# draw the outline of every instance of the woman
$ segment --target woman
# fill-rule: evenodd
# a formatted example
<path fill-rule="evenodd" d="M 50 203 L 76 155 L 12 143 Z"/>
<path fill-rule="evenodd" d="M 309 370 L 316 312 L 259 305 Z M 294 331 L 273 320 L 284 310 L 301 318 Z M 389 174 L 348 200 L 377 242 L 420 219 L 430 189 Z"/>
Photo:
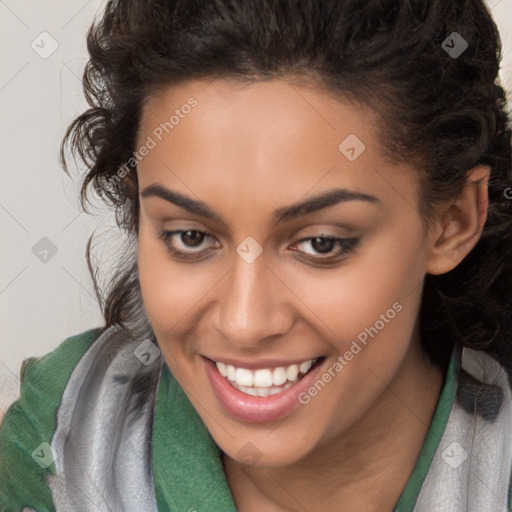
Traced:
<path fill-rule="evenodd" d="M 65 340 L 52 354 L 23 364 L 21 398 L 8 410 L 0 434 L 2 510 L 229 511 L 353 510 L 376 511 L 505 511 L 510 504 L 509 487 L 512 466 L 511 349 L 511 134 L 504 92 L 498 81 L 500 42 L 496 27 L 482 0 L 381 2 L 270 0 L 156 1 L 109 1 L 103 16 L 89 31 L 84 87 L 91 107 L 71 124 L 63 141 L 62 158 L 67 144 L 90 166 L 81 189 L 84 207 L 90 187 L 112 207 L 128 239 L 103 303 L 105 326 Z"/>

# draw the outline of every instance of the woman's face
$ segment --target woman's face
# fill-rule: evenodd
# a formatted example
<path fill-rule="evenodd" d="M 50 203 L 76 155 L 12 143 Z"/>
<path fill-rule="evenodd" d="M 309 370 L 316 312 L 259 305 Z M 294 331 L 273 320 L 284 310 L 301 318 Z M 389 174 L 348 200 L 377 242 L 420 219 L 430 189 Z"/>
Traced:
<path fill-rule="evenodd" d="M 436 270 L 430 254 L 434 236 L 423 230 L 417 207 L 419 194 L 415 173 L 405 166 L 392 166 L 379 154 L 373 116 L 354 105 L 343 104 L 316 90 L 279 80 L 240 85 L 218 79 L 212 82 L 194 81 L 165 89 L 149 99 L 144 108 L 137 141 L 140 202 L 139 269 L 144 304 L 165 360 L 219 446 L 235 460 L 274 467 L 292 463 L 342 437 L 372 417 L 386 418 L 385 388 L 407 389 L 408 379 L 424 362 L 418 348 L 417 320 L 424 274 Z"/>

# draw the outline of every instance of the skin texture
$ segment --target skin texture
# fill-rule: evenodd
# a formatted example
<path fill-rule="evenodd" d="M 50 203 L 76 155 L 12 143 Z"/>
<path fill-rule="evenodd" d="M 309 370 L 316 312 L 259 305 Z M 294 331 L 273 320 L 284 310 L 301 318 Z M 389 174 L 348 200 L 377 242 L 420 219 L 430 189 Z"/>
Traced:
<path fill-rule="evenodd" d="M 139 235 L 139 272 L 144 304 L 165 360 L 223 452 L 225 472 L 239 511 L 341 510 L 387 511 L 393 509 L 413 468 L 431 422 L 443 381 L 442 372 L 428 362 L 419 350 L 418 315 L 424 274 L 442 274 L 454 268 L 477 242 L 486 219 L 488 167 L 478 167 L 468 172 L 468 184 L 461 195 L 439 210 L 438 221 L 425 232 L 418 211 L 418 183 L 413 169 L 384 161 L 378 148 L 374 117 L 362 107 L 338 101 L 317 89 L 279 79 L 242 85 L 227 80 L 193 81 L 162 89 L 146 101 L 137 140 L 139 148 L 150 136 L 158 143 L 138 164 L 139 192 L 156 183 L 204 202 L 225 221 L 219 222 L 193 214 L 158 197 L 141 197 Z M 244 422 L 230 415 L 216 398 L 203 367 L 202 355 L 215 355 L 245 360 L 275 358 L 294 360 L 325 356 L 324 368 L 332 366 L 364 329 L 374 325 L 397 301 L 403 308 L 307 405 L 299 405 L 283 419 L 259 424 Z M 345 188 L 378 197 L 378 202 L 349 201 L 290 221 L 272 222 L 272 211 L 336 187 Z M 189 253 L 203 251 L 201 260 L 174 260 L 159 233 L 171 229 L 199 230 L 212 238 L 198 238 L 198 246 L 176 234 L 171 242 L 175 248 Z M 357 248 L 339 257 L 336 244 L 326 256 L 316 244 L 300 239 L 322 235 L 360 238 Z M 198 104 L 158 141 L 153 131 L 193 95 Z M 250 264 L 236 253 L 236 247 L 250 235 L 261 245 L 262 254 Z M 352 162 L 337 147 L 351 133 L 365 143 L 365 150 Z M 253 464 L 244 463 L 248 445 L 255 451 Z M 323 266 L 313 261 L 330 256 L 332 263 Z"/>

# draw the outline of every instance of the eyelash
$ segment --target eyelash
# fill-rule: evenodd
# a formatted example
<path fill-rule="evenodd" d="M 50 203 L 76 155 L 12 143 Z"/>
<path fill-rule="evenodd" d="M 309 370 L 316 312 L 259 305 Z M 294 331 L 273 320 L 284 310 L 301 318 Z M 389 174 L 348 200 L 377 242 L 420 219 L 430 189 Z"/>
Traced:
<path fill-rule="evenodd" d="M 335 256 L 329 257 L 316 257 L 306 254 L 305 257 L 316 262 L 323 262 L 330 263 L 334 260 L 355 250 L 359 243 L 360 239 L 356 238 L 342 238 L 321 234 L 317 236 L 303 238 L 293 245 L 300 244 L 300 243 L 317 239 L 330 240 L 336 245 L 339 245 L 341 249 Z M 196 260 L 201 252 L 192 253 L 188 253 L 184 251 L 180 251 L 171 246 L 170 242 L 173 237 L 185 233 L 198 233 L 205 236 L 204 240 L 212 237 L 206 233 L 193 229 L 188 230 L 184 230 L 162 231 L 158 233 L 158 238 L 163 241 L 172 257 L 183 260 Z"/>

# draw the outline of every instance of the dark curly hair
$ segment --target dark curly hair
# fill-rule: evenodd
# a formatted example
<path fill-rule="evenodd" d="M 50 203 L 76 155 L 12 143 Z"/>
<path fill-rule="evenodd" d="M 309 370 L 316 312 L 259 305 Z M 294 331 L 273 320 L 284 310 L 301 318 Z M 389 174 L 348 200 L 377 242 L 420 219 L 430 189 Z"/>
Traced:
<path fill-rule="evenodd" d="M 435 215 L 436 207 L 461 192 L 468 170 L 481 163 L 491 166 L 488 216 L 479 242 L 455 269 L 442 275 L 426 274 L 420 313 L 420 343 L 432 362 L 444 368 L 455 344 L 486 351 L 510 370 L 512 366 L 512 202 L 510 196 L 512 181 L 511 131 L 505 93 L 498 76 L 502 53 L 498 30 L 483 0 L 109 0 L 100 19 L 93 22 L 86 39 L 90 57 L 83 75 L 84 92 L 90 108 L 71 122 L 61 143 L 60 158 L 66 172 L 66 147 L 88 166 L 80 194 L 82 207 L 88 212 L 90 186 L 101 192 L 105 203 L 116 212 L 117 223 L 127 236 L 128 247 L 105 291 L 100 288 L 91 259 L 91 236 L 87 246 L 87 259 L 107 327 L 118 323 L 136 335 L 137 326 L 151 329 L 145 318 L 138 279 L 136 251 L 139 201 L 136 167 L 133 157 L 139 121 L 145 98 L 163 87 L 194 79 L 228 79 L 248 82 L 293 76 L 313 83 L 327 92 L 371 108 L 379 120 L 379 142 L 384 156 L 392 162 L 406 162 L 417 170 L 421 186 L 419 212 L 426 227 Z M 449 55 L 442 43 L 456 31 L 469 45 L 460 56 Z"/>

